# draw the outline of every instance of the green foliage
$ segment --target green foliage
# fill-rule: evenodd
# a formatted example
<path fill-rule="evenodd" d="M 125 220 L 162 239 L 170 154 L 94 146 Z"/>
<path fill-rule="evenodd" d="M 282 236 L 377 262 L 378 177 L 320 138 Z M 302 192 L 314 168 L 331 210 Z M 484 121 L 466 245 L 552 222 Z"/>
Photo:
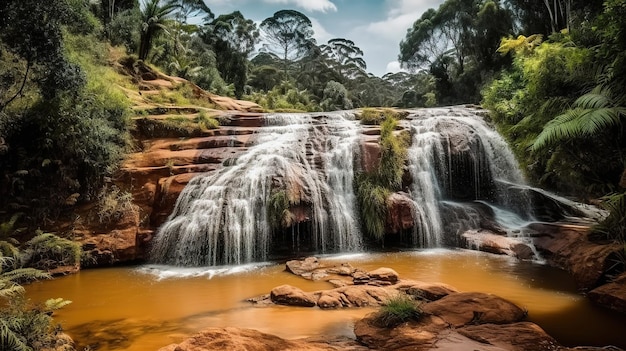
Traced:
<path fill-rule="evenodd" d="M 326 85 L 324 89 L 324 93 L 322 103 L 321 101 L 320 106 L 324 111 L 345 110 L 352 109 L 353 107 L 352 103 L 348 97 L 348 92 L 344 86 L 340 83 L 330 80 Z"/>
<path fill-rule="evenodd" d="M 396 113 L 389 113 L 381 126 L 380 148 L 381 146 L 380 162 L 372 172 L 358 174 L 355 181 L 355 191 L 359 205 L 360 216 L 366 233 L 377 240 L 383 240 L 385 232 L 385 226 L 387 214 L 387 199 L 392 192 L 397 190 L 401 187 L 404 170 L 404 165 L 406 161 L 409 138 L 407 134 L 397 136 L 394 132 L 397 126 L 397 121 L 394 117 Z"/>
<path fill-rule="evenodd" d="M 360 216 L 366 233 L 371 237 L 377 240 L 383 240 L 385 232 L 385 226 L 387 214 L 387 199 L 391 193 L 388 187 L 378 185 L 378 181 L 374 176 L 361 173 L 356 178 L 354 184 L 359 205 Z"/>
<path fill-rule="evenodd" d="M 55 323 L 52 317 L 53 311 L 72 302 L 59 299 L 48 300 L 45 305 L 34 305 L 28 302 L 22 295 L 18 295 L 9 300 L 7 308 L 0 311 L 0 345 L 3 350 L 20 351 L 31 351 L 47 349 L 52 349 L 59 346 L 62 342 L 58 335 L 60 330 L 59 326 Z M 73 350 L 70 344 L 65 343 L 64 350 Z"/>
<path fill-rule="evenodd" d="M 320 110 L 318 106 L 311 101 L 311 96 L 309 92 L 305 90 L 298 90 L 290 81 L 283 81 L 282 83 L 276 86 L 266 94 L 255 93 L 247 97 L 267 110 L 274 111 L 312 112 Z"/>
<path fill-rule="evenodd" d="M 397 120 L 405 118 L 409 113 L 405 111 L 401 111 L 393 109 L 385 108 L 362 108 L 357 113 L 357 119 L 360 119 L 361 124 L 368 125 L 381 125 L 385 121 L 393 119 Z M 389 122 L 389 127 L 393 123 Z"/>
<path fill-rule="evenodd" d="M 425 314 L 421 309 L 419 303 L 413 300 L 407 295 L 398 295 L 389 299 L 379 310 L 375 315 L 375 322 L 379 327 L 388 328 L 392 328 L 398 325 L 411 320 L 417 321 Z"/>
<path fill-rule="evenodd" d="M 178 8 L 178 4 L 173 0 L 169 0 L 162 4 L 163 0 L 147 0 L 143 5 L 141 9 L 141 23 L 140 42 L 138 54 L 140 60 L 145 60 L 148 56 L 155 38 L 166 29 L 167 22 L 173 17 L 174 13 Z"/>
<path fill-rule="evenodd" d="M 621 106 L 616 106 L 614 101 L 612 101 L 610 89 L 602 86 L 598 86 L 588 93 L 578 98 L 574 103 L 572 108 L 554 118 L 546 124 L 532 146 L 532 150 L 536 151 L 557 144 L 575 139 L 590 139 L 598 136 L 605 130 L 616 127 L 620 127 L 622 119 L 626 117 L 626 108 Z"/>
<path fill-rule="evenodd" d="M 25 249 L 23 250 L 24 264 L 34 268 L 46 270 L 55 268 L 59 266 L 80 266 L 82 251 L 80 244 L 70 240 L 59 237 L 53 234 L 41 232 L 25 244 Z"/>
<path fill-rule="evenodd" d="M 104 186 L 98 195 L 97 210 L 97 215 L 99 223 L 104 224 L 108 224 L 115 223 L 123 218 L 127 214 L 136 212 L 137 208 L 133 203 L 133 198 L 131 193 L 122 191 L 115 186 Z"/>
<path fill-rule="evenodd" d="M 286 190 L 273 189 L 267 207 L 267 215 L 272 228 L 277 229 L 282 227 L 286 228 L 292 226 L 295 222 L 295 218 L 293 214 L 290 210 L 290 205 L 297 204 L 290 200 L 289 196 Z"/>
<path fill-rule="evenodd" d="M 603 197 L 602 206 L 610 212 L 609 216 L 593 228 L 592 232 L 597 235 L 601 235 L 606 239 L 616 241 L 626 245 L 626 193 L 618 193 Z"/>

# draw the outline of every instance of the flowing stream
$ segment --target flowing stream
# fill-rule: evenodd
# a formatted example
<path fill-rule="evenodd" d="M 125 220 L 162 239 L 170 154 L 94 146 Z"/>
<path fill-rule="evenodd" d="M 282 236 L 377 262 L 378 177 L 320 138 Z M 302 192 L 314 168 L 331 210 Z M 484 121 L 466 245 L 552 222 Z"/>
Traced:
<path fill-rule="evenodd" d="M 99 351 L 135 351 L 154 350 L 183 339 L 204 328 L 233 326 L 255 329 L 289 339 L 323 335 L 342 335 L 353 337 L 353 322 L 371 312 L 371 308 L 330 310 L 281 306 L 269 307 L 256 307 L 245 300 L 268 292 L 277 285 L 288 284 L 312 291 L 332 288 L 329 283 L 308 281 L 285 272 L 283 264 L 268 263 L 225 267 L 188 268 L 155 265 L 132 268 L 108 268 L 82 271 L 75 275 L 34 283 L 27 286 L 27 296 L 35 301 L 44 301 L 49 298 L 62 297 L 74 302 L 55 313 L 55 317 L 80 346 Z M 626 348 L 626 337 L 623 332 L 626 318 L 594 306 L 576 291 L 575 284 L 565 272 L 540 264 L 466 250 L 449 250 L 438 249 L 391 253 L 375 253 L 325 257 L 321 259 L 337 263 L 348 262 L 367 271 L 382 267 L 392 267 L 404 279 L 446 283 L 462 291 L 478 291 L 497 294 L 529 310 L 529 319 L 537 323 L 561 343 L 568 346 L 591 345 L 601 346 L 614 345 Z"/>

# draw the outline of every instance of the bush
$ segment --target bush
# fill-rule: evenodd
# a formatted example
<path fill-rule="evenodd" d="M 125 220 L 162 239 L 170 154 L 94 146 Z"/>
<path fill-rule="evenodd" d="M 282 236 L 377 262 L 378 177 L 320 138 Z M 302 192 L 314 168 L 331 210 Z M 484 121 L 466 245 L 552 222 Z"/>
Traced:
<path fill-rule="evenodd" d="M 401 111 L 389 108 L 363 108 L 357 113 L 357 117 L 361 122 L 361 124 L 370 125 L 379 125 L 383 122 L 388 119 L 395 119 L 397 120 L 405 118 L 409 113 L 405 111 Z"/>
<path fill-rule="evenodd" d="M 69 351 L 74 349 L 67 339 L 61 339 L 59 334 L 61 329 L 52 318 L 52 312 L 72 302 L 60 298 L 47 300 L 44 305 L 34 305 L 28 302 L 23 294 L 24 290 L 20 283 L 37 279 L 49 279 L 49 275 L 38 270 L 30 268 L 22 268 L 4 272 L 0 269 L 0 298 L 6 299 L 0 312 L 0 346 L 1 350 L 30 351 L 46 349 L 56 349 L 60 344 L 64 344 L 64 350 Z M 3 263 L 2 257 L 0 263 Z"/>
<path fill-rule="evenodd" d="M 97 214 L 99 223 L 104 224 L 109 224 L 114 223 L 122 219 L 127 213 L 136 211 L 136 207 L 133 203 L 133 199 L 132 194 L 122 191 L 115 186 L 111 187 L 105 186 L 98 195 Z"/>
<path fill-rule="evenodd" d="M 25 248 L 22 253 L 24 266 L 32 267 L 37 269 L 48 270 L 61 266 L 76 266 L 80 265 L 82 253 L 81 246 L 77 243 L 67 239 L 61 238 L 53 234 L 41 232 L 25 244 Z"/>
<path fill-rule="evenodd" d="M 382 306 L 375 316 L 375 324 L 380 327 L 387 328 L 391 328 L 410 320 L 419 320 L 424 314 L 420 307 L 420 304 L 409 297 L 405 295 L 397 295 L 397 296 L 389 299 L 386 304 Z"/>

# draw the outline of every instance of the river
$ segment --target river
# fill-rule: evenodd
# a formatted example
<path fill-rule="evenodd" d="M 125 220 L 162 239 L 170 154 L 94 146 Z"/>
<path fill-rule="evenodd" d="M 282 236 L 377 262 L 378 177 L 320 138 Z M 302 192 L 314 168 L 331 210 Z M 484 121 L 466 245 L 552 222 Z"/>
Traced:
<path fill-rule="evenodd" d="M 27 295 L 34 301 L 44 301 L 48 298 L 61 297 L 74 302 L 55 314 L 55 318 L 75 340 L 80 348 L 103 351 L 114 350 L 138 351 L 153 350 L 181 340 L 203 328 L 233 326 L 251 328 L 290 339 L 318 335 L 352 335 L 353 322 L 374 309 L 361 309 L 321 310 L 317 308 L 273 307 L 256 307 L 245 299 L 268 293 L 275 285 L 290 284 L 311 291 L 331 288 L 330 283 L 307 281 L 284 271 L 284 264 L 266 263 L 226 267 L 188 268 L 150 265 L 86 270 L 74 275 L 35 283 L 27 286 Z M 576 290 L 573 280 L 565 272 L 542 264 L 466 250 L 432 249 L 389 253 L 373 253 L 322 257 L 323 262 L 336 263 L 347 262 L 366 271 L 387 266 L 397 271 L 401 278 L 446 283 L 460 290 L 493 293 L 508 299 L 529 311 L 529 319 L 537 323 L 565 346 L 585 345 L 626 347 L 626 338 L 623 334 L 626 318 L 594 306 Z"/>

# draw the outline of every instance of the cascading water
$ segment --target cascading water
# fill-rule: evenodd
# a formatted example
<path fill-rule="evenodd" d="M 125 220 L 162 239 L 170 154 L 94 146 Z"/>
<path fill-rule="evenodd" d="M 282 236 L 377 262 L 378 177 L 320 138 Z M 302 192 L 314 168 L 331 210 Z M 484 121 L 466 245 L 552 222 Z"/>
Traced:
<path fill-rule="evenodd" d="M 408 166 L 412 179 L 410 190 L 414 203 L 414 217 L 416 224 L 413 235 L 413 241 L 424 247 L 439 247 L 445 242 L 444 233 L 459 234 L 468 229 L 479 227 L 481 215 L 474 201 L 483 200 L 514 211 L 524 218 L 528 219 L 532 218 L 529 201 L 520 195 L 515 198 L 506 190 L 506 184 L 523 184 L 524 180 L 514 157 L 504 140 L 469 108 L 451 108 L 427 109 L 416 110 L 409 116 L 412 139 L 412 144 L 408 152 Z"/>
<path fill-rule="evenodd" d="M 174 209 L 167 222 L 161 227 L 154 240 L 151 255 L 154 262 L 190 266 L 234 264 L 266 260 L 271 242 L 272 231 L 268 210 L 280 190 L 289 204 L 305 204 L 309 208 L 311 241 L 317 252 L 337 251 L 344 252 L 360 250 L 362 241 L 354 210 L 355 195 L 352 188 L 354 153 L 360 128 L 350 112 L 316 116 L 308 114 L 287 114 L 269 115 L 265 117 L 267 126 L 260 128 L 254 138 L 253 144 L 244 154 L 216 173 L 197 176 L 191 180 L 180 195 Z"/>

